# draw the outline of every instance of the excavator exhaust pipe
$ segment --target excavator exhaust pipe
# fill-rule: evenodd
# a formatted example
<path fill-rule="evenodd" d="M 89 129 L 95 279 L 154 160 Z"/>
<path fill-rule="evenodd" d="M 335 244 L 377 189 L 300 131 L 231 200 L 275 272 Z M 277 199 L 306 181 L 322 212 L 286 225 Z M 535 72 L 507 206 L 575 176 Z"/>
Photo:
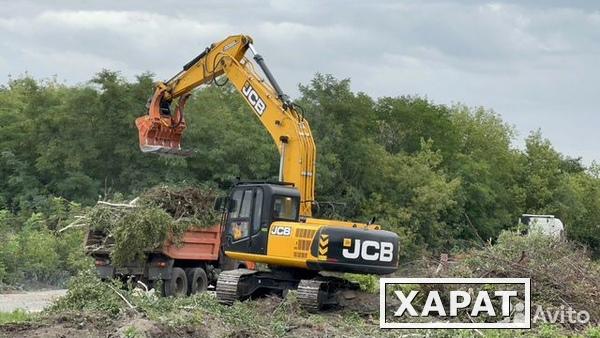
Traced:
<path fill-rule="evenodd" d="M 185 95 L 180 98 L 175 113 L 171 114 L 169 110 L 161 110 L 161 104 L 164 94 L 164 90 L 159 87 L 155 90 L 148 109 L 148 114 L 137 118 L 135 121 L 139 134 L 139 148 L 143 152 L 175 157 L 188 157 L 192 155 L 192 151 L 181 149 L 181 140 L 183 132 L 186 128 L 186 124 L 183 112 L 184 107 L 189 95 Z"/>

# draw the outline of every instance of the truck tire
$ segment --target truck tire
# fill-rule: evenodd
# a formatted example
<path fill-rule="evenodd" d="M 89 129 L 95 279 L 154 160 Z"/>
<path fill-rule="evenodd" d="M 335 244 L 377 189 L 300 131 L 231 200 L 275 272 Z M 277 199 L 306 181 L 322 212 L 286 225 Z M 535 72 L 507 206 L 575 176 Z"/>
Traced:
<path fill-rule="evenodd" d="M 192 295 L 198 293 L 206 291 L 208 286 L 208 278 L 206 273 L 204 269 L 200 268 L 187 269 L 188 295 Z"/>
<path fill-rule="evenodd" d="M 171 279 L 167 280 L 164 280 L 164 295 L 167 297 L 182 297 L 187 294 L 188 286 L 186 275 L 183 269 L 178 267 L 174 267 L 172 271 Z"/>

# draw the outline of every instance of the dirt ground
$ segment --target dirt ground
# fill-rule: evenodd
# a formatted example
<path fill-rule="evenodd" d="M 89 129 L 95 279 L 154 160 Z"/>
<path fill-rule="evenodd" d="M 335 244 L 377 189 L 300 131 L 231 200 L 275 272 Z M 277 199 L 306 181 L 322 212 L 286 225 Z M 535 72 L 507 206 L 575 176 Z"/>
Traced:
<path fill-rule="evenodd" d="M 260 337 L 256 333 L 242 327 L 230 328 L 225 328 L 221 319 L 216 316 L 206 316 L 204 323 L 191 325 L 169 325 L 169 323 L 159 323 L 150 320 L 142 314 L 131 312 L 116 319 L 101 315 L 74 313 L 63 313 L 46 318 L 42 321 L 16 324 L 3 325 L 0 329 L 0 338 L 17 337 L 49 337 L 53 338 L 76 337 L 191 337 Z M 298 318 L 297 324 L 290 327 L 286 336 L 297 337 L 327 337 L 340 336 L 336 323 L 342 321 L 342 314 L 340 309 L 331 309 L 323 313 L 324 323 L 312 323 L 306 318 Z M 345 302 L 344 311 L 350 311 L 362 317 L 371 317 L 376 318 L 378 309 L 378 299 L 376 295 L 359 293 Z M 2 300 L 11 299 L 12 306 L 25 306 L 29 308 L 38 308 L 43 307 L 41 298 L 54 294 L 47 292 L 33 292 L 25 294 L 0 295 Z M 281 299 L 273 296 L 260 299 L 253 301 L 256 308 L 256 313 L 262 317 L 268 318 L 281 303 Z M 376 322 L 370 323 L 376 328 Z M 58 294 L 65 291 L 59 289 Z M 37 294 L 40 299 L 34 299 Z"/>
<path fill-rule="evenodd" d="M 170 327 L 157 324 L 147 319 L 134 315 L 115 321 L 105 317 L 80 316 L 80 314 L 66 314 L 45 320 L 43 323 L 35 323 L 8 325 L 3 326 L 0 332 L 0 338 L 30 337 L 35 338 L 65 338 L 72 337 L 109 338 L 150 337 L 154 338 L 181 337 L 212 337 L 206 328 L 198 327 L 199 328 L 175 329 Z"/>
<path fill-rule="evenodd" d="M 66 294 L 66 290 L 46 290 L 42 291 L 20 292 L 16 293 L 0 294 L 0 312 L 11 312 L 15 310 L 20 309 L 30 312 L 40 312 L 54 300 Z"/>

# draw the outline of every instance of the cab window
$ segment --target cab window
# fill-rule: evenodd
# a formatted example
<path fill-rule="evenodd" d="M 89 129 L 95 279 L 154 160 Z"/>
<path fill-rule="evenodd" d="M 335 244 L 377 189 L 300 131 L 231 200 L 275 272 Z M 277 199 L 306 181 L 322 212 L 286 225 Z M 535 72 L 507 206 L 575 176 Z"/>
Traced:
<path fill-rule="evenodd" d="M 273 220 L 282 220 L 293 221 L 297 220 L 298 212 L 298 200 L 296 197 L 282 196 L 275 196 L 273 204 Z"/>
<path fill-rule="evenodd" d="M 255 205 L 253 215 L 253 233 L 257 233 L 260 229 L 261 223 L 261 219 L 263 200 L 263 193 L 262 189 L 258 188 L 256 191 L 255 201 Z"/>
<path fill-rule="evenodd" d="M 239 215 L 240 218 L 249 218 L 252 207 L 253 190 L 248 189 L 250 190 L 245 190 L 244 193 Z"/>
<path fill-rule="evenodd" d="M 233 194 L 230 202 L 232 207 L 229 211 L 229 215 L 228 215 L 230 219 L 237 218 L 239 214 L 239 212 L 242 202 L 243 191 L 241 190 L 236 190 Z"/>
<path fill-rule="evenodd" d="M 229 214 L 229 232 L 235 241 L 250 236 L 250 217 L 252 209 L 253 191 L 251 188 L 246 190 L 239 190 L 235 191 L 232 197 L 233 203 L 233 207 Z"/>

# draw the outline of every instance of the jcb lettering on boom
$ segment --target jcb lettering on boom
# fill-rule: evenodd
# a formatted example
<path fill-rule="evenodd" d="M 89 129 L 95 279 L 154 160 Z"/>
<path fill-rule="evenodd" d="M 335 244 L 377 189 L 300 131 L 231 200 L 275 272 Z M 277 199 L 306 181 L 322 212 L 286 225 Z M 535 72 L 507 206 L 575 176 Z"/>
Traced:
<path fill-rule="evenodd" d="M 353 245 L 351 239 L 345 238 L 344 241 L 344 247 L 342 253 L 345 258 L 352 259 L 356 259 L 360 258 L 367 261 L 372 261 L 391 262 L 393 259 L 393 251 L 394 245 L 390 242 L 381 242 L 370 240 L 361 241 L 360 239 L 355 239 Z"/>
<path fill-rule="evenodd" d="M 243 94 L 254 109 L 258 114 L 258 115 L 262 116 L 266 108 L 266 105 L 255 90 L 250 84 L 249 82 L 248 83 L 247 81 L 242 89 Z"/>

